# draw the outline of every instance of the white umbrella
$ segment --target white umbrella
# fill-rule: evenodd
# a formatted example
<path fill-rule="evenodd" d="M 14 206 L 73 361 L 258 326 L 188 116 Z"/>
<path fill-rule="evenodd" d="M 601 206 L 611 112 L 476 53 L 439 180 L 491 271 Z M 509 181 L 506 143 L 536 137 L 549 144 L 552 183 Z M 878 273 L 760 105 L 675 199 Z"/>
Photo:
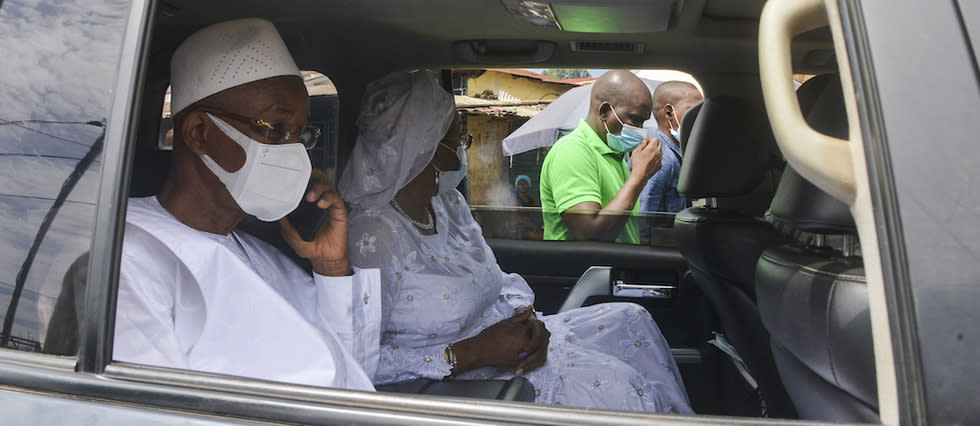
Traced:
<path fill-rule="evenodd" d="M 559 138 L 572 131 L 577 127 L 581 119 L 585 118 L 588 112 L 592 84 L 584 86 L 580 86 L 567 91 L 532 118 L 505 138 L 502 143 L 503 155 L 509 156 L 539 148 L 553 145 Z M 652 136 L 657 130 L 657 122 L 652 117 L 643 124 Z M 661 81 L 643 79 L 652 93 Z"/>
<path fill-rule="evenodd" d="M 691 74 L 681 71 L 665 69 L 654 69 L 650 70 L 638 70 L 633 72 L 642 79 L 664 82 L 669 81 L 681 81 L 691 83 L 703 94 L 704 92 L 700 84 Z"/>

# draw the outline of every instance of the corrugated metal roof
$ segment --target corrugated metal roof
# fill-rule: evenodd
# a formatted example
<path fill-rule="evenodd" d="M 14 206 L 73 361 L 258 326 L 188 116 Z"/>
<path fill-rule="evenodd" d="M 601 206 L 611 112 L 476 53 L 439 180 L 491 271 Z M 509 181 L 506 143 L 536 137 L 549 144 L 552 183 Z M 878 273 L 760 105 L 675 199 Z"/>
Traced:
<path fill-rule="evenodd" d="M 542 105 L 550 104 L 552 100 L 531 100 L 527 101 L 513 100 L 494 100 L 478 98 L 461 95 L 454 95 L 455 101 L 457 108 L 464 107 L 476 107 L 491 106 L 502 107 L 519 106 Z"/>
<path fill-rule="evenodd" d="M 492 100 L 482 99 L 458 95 L 454 95 L 457 110 L 466 113 L 482 115 L 503 116 L 514 116 L 526 118 L 533 117 L 551 102 L 550 100 L 528 101 L 512 101 Z"/>
<path fill-rule="evenodd" d="M 506 73 L 514 75 L 538 80 L 543 82 L 559 84 L 569 85 L 573 86 L 578 84 L 574 83 L 571 83 L 566 80 L 561 80 L 550 77 L 530 71 L 522 69 L 489 69 L 486 71 L 494 71 Z"/>
<path fill-rule="evenodd" d="M 597 77 L 586 77 L 584 78 L 578 78 L 561 80 L 561 81 L 577 85 L 582 85 L 594 83 L 597 79 Z"/>

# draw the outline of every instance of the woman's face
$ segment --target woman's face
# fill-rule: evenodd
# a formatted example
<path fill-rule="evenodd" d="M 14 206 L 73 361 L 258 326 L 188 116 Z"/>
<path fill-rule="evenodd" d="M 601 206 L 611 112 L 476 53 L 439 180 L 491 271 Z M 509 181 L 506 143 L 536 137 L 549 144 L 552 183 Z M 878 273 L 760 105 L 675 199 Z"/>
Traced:
<path fill-rule="evenodd" d="M 520 193 L 525 193 L 528 191 L 529 187 L 527 181 L 522 179 L 522 180 L 518 181 L 518 183 L 517 187 Z"/>
<path fill-rule="evenodd" d="M 462 134 L 461 133 L 461 123 L 458 114 L 454 119 L 449 128 L 437 147 L 434 157 L 431 163 L 439 169 L 443 171 L 458 170 L 461 166 L 456 150 L 461 143 Z"/>

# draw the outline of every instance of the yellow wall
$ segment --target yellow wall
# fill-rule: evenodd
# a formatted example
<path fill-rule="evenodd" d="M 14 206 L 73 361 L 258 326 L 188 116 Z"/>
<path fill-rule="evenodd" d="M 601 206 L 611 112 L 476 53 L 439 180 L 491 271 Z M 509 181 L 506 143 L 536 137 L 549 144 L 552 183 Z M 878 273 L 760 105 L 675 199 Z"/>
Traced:
<path fill-rule="evenodd" d="M 467 132 L 473 136 L 473 143 L 468 151 L 470 168 L 469 181 L 470 205 L 511 205 L 509 198 L 514 196 L 508 176 L 509 158 L 502 155 L 501 140 L 510 133 L 513 118 L 484 115 L 465 115 Z"/>
<path fill-rule="evenodd" d="M 467 86 L 467 96 L 475 96 L 487 90 L 491 90 L 499 98 L 501 89 L 523 101 L 546 100 L 553 100 L 575 86 L 563 84 L 551 83 L 525 77 L 521 77 L 498 71 L 488 70 L 478 77 L 469 79 Z"/>

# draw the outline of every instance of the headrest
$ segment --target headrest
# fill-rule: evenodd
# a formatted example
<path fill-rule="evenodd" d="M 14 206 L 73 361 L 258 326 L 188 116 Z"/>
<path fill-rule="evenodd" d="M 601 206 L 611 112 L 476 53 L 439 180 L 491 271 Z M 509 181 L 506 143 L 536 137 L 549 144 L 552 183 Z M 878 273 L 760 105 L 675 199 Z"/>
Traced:
<path fill-rule="evenodd" d="M 823 74 L 810 79 L 798 88 L 797 93 L 801 111 L 807 122 L 813 129 L 830 136 L 842 139 L 848 139 L 848 123 L 841 84 L 839 76 L 835 74 Z"/>
<path fill-rule="evenodd" d="M 700 198 L 738 196 L 750 193 L 757 187 L 771 166 L 772 150 L 775 145 L 771 130 L 762 112 L 752 104 L 739 98 L 727 96 L 708 98 L 701 105 L 687 138 L 677 191 L 688 198 Z"/>
<path fill-rule="evenodd" d="M 807 232 L 822 234 L 856 234 L 856 227 L 853 218 L 847 205 L 832 197 L 809 182 L 793 170 L 791 166 L 787 166 L 782 176 L 779 186 L 773 199 L 770 212 L 774 218 L 791 228 Z"/>
<path fill-rule="evenodd" d="M 680 150 L 682 157 L 684 153 L 688 138 L 704 101 L 702 100 L 690 107 L 684 114 L 680 126 Z"/>
<path fill-rule="evenodd" d="M 827 194 L 803 178 L 790 167 L 786 167 L 771 206 L 771 213 L 773 217 L 792 228 L 807 232 L 831 234 L 847 234 L 856 233 L 856 227 L 848 206 Z M 821 75 L 808 80 L 797 91 L 801 109 L 808 123 L 816 130 L 833 137 L 847 138 L 847 120 L 840 80 L 836 75 Z"/>

